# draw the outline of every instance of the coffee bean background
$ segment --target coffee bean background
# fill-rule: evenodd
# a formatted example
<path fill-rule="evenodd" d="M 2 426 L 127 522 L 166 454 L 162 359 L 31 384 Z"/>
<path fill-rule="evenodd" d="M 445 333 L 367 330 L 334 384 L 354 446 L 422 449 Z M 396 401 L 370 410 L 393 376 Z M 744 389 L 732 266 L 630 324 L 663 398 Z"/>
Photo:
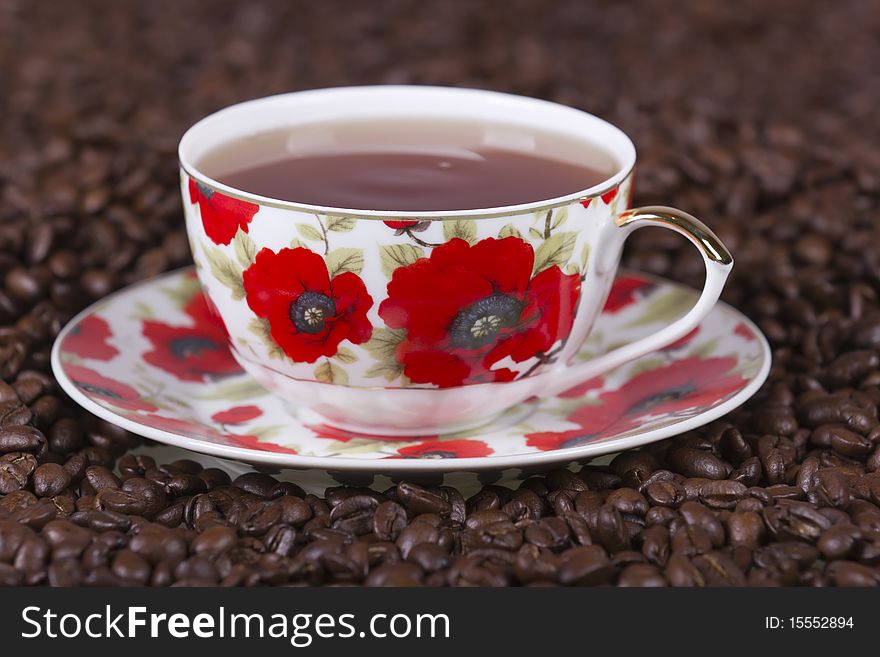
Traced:
<path fill-rule="evenodd" d="M 880 13 L 872 0 L 825 2 L 678 2 L 556 1 L 196 2 L 188 1 L 43 3 L 9 0 L 0 3 L 0 418 L 0 585 L 205 585 L 364 584 L 368 585 L 877 586 L 880 580 L 880 134 Z M 64 323 L 85 305 L 122 286 L 190 262 L 180 208 L 174 147 L 184 128 L 205 114 L 243 99 L 302 88 L 361 83 L 428 83 L 485 87 L 548 98 L 604 115 L 632 134 L 640 152 L 635 202 L 673 204 L 704 218 L 731 248 L 738 262 L 724 298 L 756 320 L 774 347 L 774 368 L 761 392 L 738 411 L 702 429 L 615 458 L 611 465 L 535 476 L 514 490 L 490 486 L 466 500 L 458 490 L 402 483 L 385 492 L 339 487 L 318 497 L 259 473 L 230 477 L 189 461 L 161 464 L 127 452 L 141 440 L 80 410 L 60 392 L 49 370 L 49 346 Z M 629 240 L 626 265 L 700 286 L 702 265 L 690 246 L 667 233 L 645 230 Z"/>

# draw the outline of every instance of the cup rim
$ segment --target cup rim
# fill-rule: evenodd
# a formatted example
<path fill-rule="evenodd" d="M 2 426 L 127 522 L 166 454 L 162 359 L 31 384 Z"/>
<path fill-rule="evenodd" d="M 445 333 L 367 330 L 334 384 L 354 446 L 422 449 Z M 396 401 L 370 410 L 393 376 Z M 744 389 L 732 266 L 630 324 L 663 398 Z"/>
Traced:
<path fill-rule="evenodd" d="M 357 219 L 441 221 L 447 220 L 492 218 L 544 211 L 597 197 L 613 189 L 629 177 L 635 168 L 636 150 L 632 140 L 621 129 L 607 121 L 580 109 L 554 102 L 522 95 L 473 88 L 430 85 L 355 85 L 311 89 L 272 95 L 236 103 L 205 116 L 187 129 L 178 144 L 178 159 L 181 170 L 198 183 L 205 185 L 235 199 L 269 207 Z M 540 109 L 563 108 L 601 124 L 620 138 L 625 151 L 615 173 L 601 182 L 588 188 L 549 199 L 497 207 L 460 210 L 426 211 L 401 211 L 367 210 L 309 204 L 272 198 L 231 187 L 202 173 L 187 154 L 189 148 L 197 133 L 205 129 L 209 123 L 230 114 L 254 109 L 291 98 L 327 96 L 356 93 L 385 93 L 394 91 L 421 91 L 472 96 L 481 95 L 527 104 Z"/>

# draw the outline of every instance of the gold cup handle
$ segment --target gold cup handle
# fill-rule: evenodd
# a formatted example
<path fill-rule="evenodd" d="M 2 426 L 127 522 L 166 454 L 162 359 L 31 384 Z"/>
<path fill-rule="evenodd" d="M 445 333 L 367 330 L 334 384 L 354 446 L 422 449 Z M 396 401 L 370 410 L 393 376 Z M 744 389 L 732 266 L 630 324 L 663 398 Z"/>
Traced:
<path fill-rule="evenodd" d="M 665 347 L 688 334 L 706 317 L 718 300 L 733 265 L 733 259 L 729 251 L 715 234 L 703 223 L 688 213 L 673 208 L 660 206 L 648 206 L 624 211 L 616 220 L 618 229 L 625 232 L 618 235 L 621 244 L 633 231 L 646 226 L 660 227 L 674 231 L 686 237 L 701 253 L 706 269 L 706 280 L 701 294 L 695 305 L 685 315 L 666 327 L 646 337 L 613 350 L 584 363 L 568 365 L 567 360 L 575 354 L 569 354 L 560 359 L 560 367 L 552 372 L 552 381 L 540 391 L 540 396 L 554 396 L 602 373 L 647 354 Z"/>

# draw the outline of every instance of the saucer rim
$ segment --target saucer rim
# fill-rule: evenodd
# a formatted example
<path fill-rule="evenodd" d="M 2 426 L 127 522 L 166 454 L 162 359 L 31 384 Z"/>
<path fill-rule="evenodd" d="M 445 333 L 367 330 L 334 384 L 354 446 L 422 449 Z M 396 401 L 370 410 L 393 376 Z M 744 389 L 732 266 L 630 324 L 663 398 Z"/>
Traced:
<path fill-rule="evenodd" d="M 58 334 L 52 346 L 50 364 L 59 386 L 73 401 L 98 417 L 142 437 L 161 443 L 216 457 L 256 465 L 290 469 L 318 469 L 331 472 L 351 472 L 375 474 L 418 472 L 424 473 L 477 472 L 567 464 L 642 446 L 704 426 L 740 406 L 757 392 L 769 376 L 772 362 L 772 351 L 766 338 L 754 322 L 737 309 L 720 300 L 710 312 L 727 311 L 750 329 L 757 339 L 763 356 L 760 369 L 747 385 L 726 401 L 688 419 L 634 435 L 605 439 L 585 445 L 548 451 L 492 456 L 431 459 L 357 459 L 348 457 L 312 456 L 255 450 L 244 447 L 224 445 L 181 435 L 139 423 L 95 402 L 84 394 L 66 374 L 61 359 L 61 344 L 70 331 L 82 321 L 119 297 L 137 293 L 140 288 L 157 284 L 162 280 L 184 276 L 196 269 L 192 265 L 158 275 L 122 288 L 94 302 L 71 318 Z M 696 293 L 692 288 L 666 278 L 620 266 L 618 272 L 633 274 Z"/>

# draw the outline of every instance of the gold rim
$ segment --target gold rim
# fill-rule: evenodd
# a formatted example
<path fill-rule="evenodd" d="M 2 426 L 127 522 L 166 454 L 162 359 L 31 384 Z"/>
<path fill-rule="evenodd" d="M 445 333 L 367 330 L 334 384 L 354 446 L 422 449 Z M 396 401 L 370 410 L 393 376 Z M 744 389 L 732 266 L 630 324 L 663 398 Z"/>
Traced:
<path fill-rule="evenodd" d="M 471 214 L 465 214 L 444 216 L 426 216 L 415 213 L 394 212 L 381 216 L 345 209 L 327 209 L 316 206 L 300 205 L 294 202 L 276 200 L 228 188 L 218 189 L 216 182 L 193 171 L 179 160 L 180 170 L 198 183 L 211 188 L 226 196 L 265 207 L 297 211 L 310 214 L 329 215 L 361 220 L 385 221 L 394 220 L 441 221 L 472 220 L 516 216 L 545 211 L 596 198 L 623 184 L 632 176 L 635 167 L 634 163 L 617 182 L 612 182 L 617 174 L 604 186 L 588 194 L 580 194 L 574 197 L 555 200 L 530 208 L 514 211 L 515 206 Z"/>
<path fill-rule="evenodd" d="M 689 238 L 704 254 L 710 261 L 725 265 L 733 264 L 733 256 L 713 231 L 695 217 L 683 211 L 663 206 L 646 206 L 625 211 L 617 217 L 616 222 L 619 227 L 624 227 L 640 221 L 661 225 L 671 228 Z"/>

